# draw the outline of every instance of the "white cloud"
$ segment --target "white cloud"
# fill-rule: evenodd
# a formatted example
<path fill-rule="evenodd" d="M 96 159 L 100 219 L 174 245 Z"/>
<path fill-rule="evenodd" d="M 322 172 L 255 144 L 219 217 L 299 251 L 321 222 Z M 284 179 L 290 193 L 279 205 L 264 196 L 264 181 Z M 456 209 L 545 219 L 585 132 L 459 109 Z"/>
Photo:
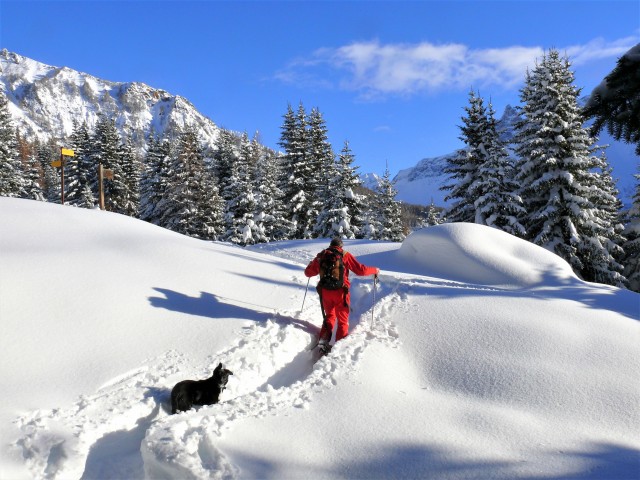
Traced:
<path fill-rule="evenodd" d="M 513 88 L 522 83 L 527 67 L 534 67 L 535 61 L 545 53 L 542 47 L 509 46 L 504 48 L 474 49 L 462 44 L 454 43 L 437 45 L 427 42 L 412 44 L 383 44 L 377 41 L 355 42 L 341 47 L 319 49 L 307 58 L 293 62 L 277 75 L 280 80 L 292 83 L 345 89 L 358 92 L 361 97 L 372 98 L 390 95 L 400 95 L 409 96 L 415 93 L 497 86 L 505 88 Z M 582 65 L 598 59 L 620 56 L 640 39 L 635 36 L 608 42 L 601 38 L 595 39 L 586 44 L 557 49 L 567 54 L 573 65 Z"/>

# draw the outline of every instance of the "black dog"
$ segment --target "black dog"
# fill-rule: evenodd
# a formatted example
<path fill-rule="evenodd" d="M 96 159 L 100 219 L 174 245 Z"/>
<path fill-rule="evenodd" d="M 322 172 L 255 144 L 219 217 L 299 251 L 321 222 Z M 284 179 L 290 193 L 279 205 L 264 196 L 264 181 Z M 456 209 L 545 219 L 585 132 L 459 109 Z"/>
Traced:
<path fill-rule="evenodd" d="M 215 369 L 212 377 L 205 380 L 187 380 L 177 383 L 172 390 L 171 397 L 172 415 L 178 411 L 184 411 L 188 410 L 194 405 L 210 405 L 218 403 L 220 394 L 225 388 L 227 384 L 229 375 L 234 375 L 231 371 L 223 368 L 222 362 Z"/>

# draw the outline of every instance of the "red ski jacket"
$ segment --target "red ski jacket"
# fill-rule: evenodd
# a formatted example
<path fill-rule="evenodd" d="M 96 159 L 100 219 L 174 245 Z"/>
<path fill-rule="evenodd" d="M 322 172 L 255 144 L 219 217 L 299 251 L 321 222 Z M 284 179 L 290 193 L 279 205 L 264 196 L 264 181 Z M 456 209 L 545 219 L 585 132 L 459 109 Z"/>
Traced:
<path fill-rule="evenodd" d="M 351 286 L 348 274 L 351 271 L 360 276 L 373 275 L 379 272 L 379 268 L 364 265 L 357 261 L 355 257 L 350 253 L 345 251 L 340 247 L 330 247 L 343 252 L 343 263 L 345 268 L 344 277 L 344 282 L 347 287 Z M 304 274 L 308 277 L 312 277 L 320 273 L 319 256 L 321 251 L 308 265 L 305 269 Z"/>

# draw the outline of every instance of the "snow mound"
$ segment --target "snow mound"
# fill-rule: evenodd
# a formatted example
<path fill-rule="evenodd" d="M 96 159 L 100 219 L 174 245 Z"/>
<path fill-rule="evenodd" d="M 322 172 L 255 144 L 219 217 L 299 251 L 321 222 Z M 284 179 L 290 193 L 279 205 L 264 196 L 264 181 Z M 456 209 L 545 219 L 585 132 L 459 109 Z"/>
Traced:
<path fill-rule="evenodd" d="M 542 283 L 564 284 L 574 281 L 576 277 L 568 264 L 558 256 L 543 248 L 496 229 L 482 225 L 466 223 L 455 223 L 429 227 L 410 234 L 404 241 L 397 254 L 402 261 L 406 272 L 449 279 L 461 282 L 498 286 L 523 287 L 538 285 Z"/>

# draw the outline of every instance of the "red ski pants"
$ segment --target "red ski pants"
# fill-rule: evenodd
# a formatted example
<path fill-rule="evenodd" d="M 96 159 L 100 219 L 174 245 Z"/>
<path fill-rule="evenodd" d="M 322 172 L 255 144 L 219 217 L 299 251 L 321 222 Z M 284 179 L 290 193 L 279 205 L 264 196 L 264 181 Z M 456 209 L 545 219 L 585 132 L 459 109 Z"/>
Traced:
<path fill-rule="evenodd" d="M 323 307 L 325 313 L 326 319 L 321 329 L 319 338 L 330 341 L 336 320 L 338 320 L 338 325 L 336 333 L 336 341 L 340 340 L 348 335 L 349 324 L 350 296 L 348 291 L 341 290 L 330 290 L 322 289 L 320 293 Z"/>

